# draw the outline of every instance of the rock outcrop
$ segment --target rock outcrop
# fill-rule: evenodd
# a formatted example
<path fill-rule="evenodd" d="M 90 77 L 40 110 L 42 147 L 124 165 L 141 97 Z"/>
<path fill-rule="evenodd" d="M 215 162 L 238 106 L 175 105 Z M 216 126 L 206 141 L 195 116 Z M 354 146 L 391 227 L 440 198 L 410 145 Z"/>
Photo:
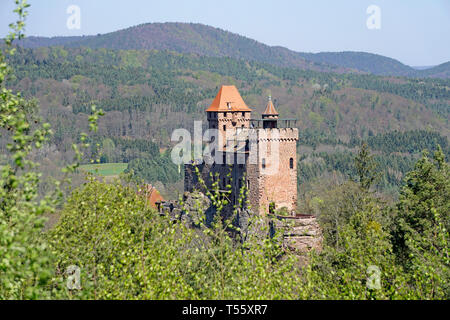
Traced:
<path fill-rule="evenodd" d="M 283 232 L 283 246 L 292 251 L 299 253 L 305 253 L 313 249 L 320 250 L 322 243 L 322 234 L 318 223 L 315 217 L 310 215 L 285 216 L 271 215 L 275 230 Z"/>

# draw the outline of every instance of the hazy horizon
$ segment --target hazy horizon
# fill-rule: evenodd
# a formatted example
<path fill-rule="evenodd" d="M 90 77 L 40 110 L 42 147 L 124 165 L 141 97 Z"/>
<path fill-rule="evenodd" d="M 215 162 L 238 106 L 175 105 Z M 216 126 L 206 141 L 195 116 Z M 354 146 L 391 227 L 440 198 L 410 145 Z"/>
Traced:
<path fill-rule="evenodd" d="M 126 2 L 75 0 L 67 0 L 39 2 L 35 0 L 28 0 L 31 5 L 26 23 L 26 35 L 43 37 L 95 35 L 108 33 L 146 23 L 180 22 L 185 23 L 200 23 L 244 36 L 270 46 L 281 46 L 297 52 L 332 52 L 353 51 L 364 52 L 382 55 L 399 61 L 406 65 L 414 67 L 431 67 L 450 61 L 450 42 L 443 39 L 450 39 L 450 1 L 437 0 L 427 3 L 417 0 L 390 0 L 350 0 L 343 2 L 320 0 L 312 2 L 283 0 L 275 1 L 265 0 L 240 3 L 236 0 L 230 0 L 220 6 L 212 1 L 194 0 L 188 2 L 175 0 L 157 1 L 130 0 Z M 13 1 L 0 3 L 0 20 L 7 22 L 0 25 L 0 36 L 4 37 L 8 31 L 8 24 L 14 21 Z M 71 13 L 67 10 L 73 4 L 80 9 L 80 29 L 70 29 L 66 26 Z M 375 4 L 380 10 L 380 29 L 371 29 L 367 28 L 367 21 L 373 14 L 366 9 Z"/>

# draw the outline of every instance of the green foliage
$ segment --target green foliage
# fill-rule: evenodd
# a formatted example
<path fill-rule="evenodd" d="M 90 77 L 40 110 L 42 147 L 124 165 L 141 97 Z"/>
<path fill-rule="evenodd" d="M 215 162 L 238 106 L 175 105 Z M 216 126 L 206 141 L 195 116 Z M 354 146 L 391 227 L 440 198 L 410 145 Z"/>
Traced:
<path fill-rule="evenodd" d="M 155 154 L 150 154 L 146 155 L 141 158 L 135 159 L 130 162 L 125 172 L 132 172 L 137 179 L 141 179 L 147 182 L 152 183 L 159 181 L 163 183 L 173 183 L 180 180 L 182 177 L 182 173 L 181 168 L 173 163 L 170 156 L 170 151 L 167 151 L 161 155 L 159 153 Z"/>
<path fill-rule="evenodd" d="M 128 185 L 121 185 L 117 180 L 115 184 L 105 184 L 91 178 L 84 186 L 74 192 L 62 211 L 60 221 L 50 234 L 53 253 L 58 257 L 58 270 L 64 270 L 70 265 L 78 265 L 81 269 L 81 290 L 71 292 L 72 298 L 121 299 L 269 299 L 294 298 L 298 295 L 297 280 L 298 273 L 294 267 L 293 257 L 278 262 L 271 253 L 273 245 L 271 241 L 257 235 L 248 238 L 244 246 L 234 241 L 227 231 L 227 227 L 219 219 L 209 228 L 200 223 L 198 228 L 188 228 L 182 223 L 173 223 L 169 217 L 161 216 L 146 206 L 144 198 L 137 195 L 136 189 Z"/>
<path fill-rule="evenodd" d="M 206 56 L 225 56 L 243 60 L 264 62 L 282 66 L 325 71 L 344 71 L 345 69 L 358 70 L 369 73 L 387 75 L 418 77 L 432 77 L 449 78 L 449 62 L 426 70 L 417 70 L 405 65 L 394 59 L 375 54 L 360 52 L 324 52 L 315 54 L 311 53 L 299 53 L 277 47 L 270 47 L 250 39 L 205 25 L 180 23 L 153 23 L 144 24 L 104 35 L 76 37 L 56 37 L 52 38 L 34 37 L 21 42 L 22 46 L 33 48 L 43 46 L 66 46 L 72 49 L 77 47 L 104 48 L 129 51 L 123 57 L 124 63 L 139 65 L 140 57 L 134 50 L 170 50 L 185 54 L 190 53 Z"/>
<path fill-rule="evenodd" d="M 67 174 L 61 181 L 56 181 L 45 196 L 39 195 L 39 187 L 42 182 L 41 175 L 38 171 L 39 164 L 31 159 L 32 154 L 46 143 L 52 133 L 49 123 L 43 123 L 39 117 L 39 110 L 35 101 L 25 100 L 19 92 L 15 94 L 6 87 L 6 82 L 13 78 L 13 70 L 6 62 L 3 50 L 0 54 L 0 131 L 3 137 L 8 140 L 5 164 L 0 167 L 0 299 L 41 299 L 65 297 L 64 292 L 60 291 L 61 278 L 54 274 L 54 257 L 49 251 L 48 243 L 42 235 L 45 219 L 42 215 L 53 213 L 62 196 L 61 183 L 69 181 Z M 27 14 L 26 9 L 30 6 L 24 1 L 15 0 L 16 12 L 19 18 L 17 22 L 10 25 L 12 31 L 5 40 L 6 44 L 5 52 L 12 57 L 15 53 L 12 43 L 15 38 L 22 39 L 23 35 L 24 20 Z M 77 144 L 72 144 L 75 155 L 75 162 L 67 166 L 63 169 L 66 174 L 73 172 L 79 165 L 79 160 L 82 156 Z M 92 113 L 88 118 L 90 131 L 96 131 L 98 117 L 104 113 L 92 106 Z M 81 134 L 82 147 L 86 147 L 86 134 Z"/>
<path fill-rule="evenodd" d="M 449 257 L 450 247 L 449 239 L 450 217 L 450 176 L 449 165 L 445 162 L 445 158 L 441 148 L 437 149 L 432 160 L 428 157 L 428 153 L 424 152 L 422 157 L 417 163 L 414 169 L 406 176 L 406 185 L 402 188 L 397 210 L 396 227 L 393 231 L 398 259 L 414 277 L 414 286 L 420 296 L 431 299 L 448 299 L 450 292 L 450 261 Z"/>
<path fill-rule="evenodd" d="M 309 264 L 304 271 L 302 280 L 306 286 L 308 296 L 312 298 L 341 299 L 447 299 L 449 292 L 449 214 L 449 168 L 442 151 L 439 146 L 432 162 L 425 153 L 416 164 L 415 169 L 407 174 L 399 201 L 392 206 L 388 206 L 364 185 L 350 181 L 334 186 L 326 185 L 316 196 L 309 195 L 308 209 L 317 214 L 323 233 L 323 247 L 321 253 L 313 252 Z M 363 148 L 355 164 L 364 178 L 371 167 L 368 151 Z M 377 278 L 380 280 L 375 288 L 372 280 Z M 375 272 L 377 277 L 373 278 Z"/>
<path fill-rule="evenodd" d="M 349 217 L 347 222 L 338 228 L 339 238 L 339 243 L 335 245 L 324 245 L 323 251 L 319 254 L 313 253 L 309 264 L 304 275 L 304 281 L 308 283 L 308 292 L 309 298 L 316 299 L 401 299 L 410 298 L 413 293 L 407 287 L 401 267 L 396 265 L 388 232 L 380 219 L 381 213 L 380 208 L 373 199 L 362 197 L 362 207 Z M 379 270 L 379 287 L 375 281 L 375 286 L 371 287 L 371 273 L 374 269 Z"/>
<path fill-rule="evenodd" d="M 300 147 L 309 146 L 323 150 L 325 163 L 299 167 L 299 182 L 302 187 L 316 177 L 334 171 L 348 175 L 353 156 L 351 149 L 366 141 L 372 150 L 382 151 L 375 156 L 382 172 L 377 188 L 390 193 L 397 192 L 404 174 L 412 168 L 415 154 L 426 148 L 433 151 L 439 143 L 448 156 L 448 122 L 446 114 L 449 109 L 448 79 L 392 79 L 373 75 L 339 74 L 283 67 L 261 62 L 240 60 L 227 57 L 209 57 L 163 50 L 131 50 L 93 49 L 71 46 L 65 57 L 61 47 L 26 49 L 18 46 L 17 53 L 9 59 L 16 70 L 16 79 L 10 82 L 10 87 L 19 88 L 28 96 L 40 98 L 44 116 L 56 130 L 50 141 L 62 154 L 58 166 L 68 158 L 73 138 L 79 135 L 85 115 L 91 113 L 89 105 L 94 104 L 106 111 L 106 121 L 100 123 L 98 133 L 88 138 L 92 150 L 85 151 L 82 161 L 86 163 L 95 156 L 94 148 L 98 142 L 101 148 L 99 158 L 102 163 L 127 163 L 135 159 L 144 159 L 162 149 L 170 147 L 169 133 L 178 127 L 190 128 L 193 119 L 204 119 L 204 110 L 217 93 L 219 84 L 232 83 L 237 84 L 246 102 L 251 103 L 255 111 L 263 107 L 262 94 L 268 90 L 277 90 L 281 114 L 299 119 Z M 404 132 L 393 131 L 392 128 L 406 128 Z"/>
<path fill-rule="evenodd" d="M 357 173 L 359 179 L 358 181 L 362 188 L 369 190 L 371 186 L 375 183 L 378 176 L 377 168 L 376 164 L 372 155 L 370 155 L 369 150 L 367 144 L 363 143 L 355 159 L 355 165 Z"/>
<path fill-rule="evenodd" d="M 0 58 L 0 132 L 9 139 L 8 147 L 7 162 L 0 167 L 0 299 L 42 299 L 50 297 L 53 291 L 52 284 L 53 265 L 52 256 L 48 254 L 48 246 L 41 236 L 44 221 L 42 214 L 53 211 L 53 203 L 51 198 L 38 199 L 37 187 L 40 175 L 36 170 L 37 164 L 30 160 L 29 156 L 32 150 L 41 147 L 51 133 L 48 124 L 42 124 L 36 116 L 36 106 L 34 102 L 25 100 L 20 93 L 15 94 L 10 90 L 6 89 L 5 83 L 12 74 L 12 69 L 5 63 L 5 57 L 2 51 Z M 7 49 L 8 54 L 14 54 L 11 44 L 15 38 L 22 38 L 22 31 L 28 5 L 25 1 L 16 1 L 16 11 L 20 19 L 11 26 L 12 31 L 6 39 Z"/>
<path fill-rule="evenodd" d="M 432 150 L 437 150 L 439 144 L 446 155 L 450 155 L 450 150 L 447 137 L 441 135 L 437 132 L 422 130 L 413 130 L 402 132 L 396 131 L 388 132 L 384 134 L 380 134 L 367 138 L 367 144 L 374 150 L 379 150 L 385 153 L 401 152 L 415 154 L 425 149 Z"/>

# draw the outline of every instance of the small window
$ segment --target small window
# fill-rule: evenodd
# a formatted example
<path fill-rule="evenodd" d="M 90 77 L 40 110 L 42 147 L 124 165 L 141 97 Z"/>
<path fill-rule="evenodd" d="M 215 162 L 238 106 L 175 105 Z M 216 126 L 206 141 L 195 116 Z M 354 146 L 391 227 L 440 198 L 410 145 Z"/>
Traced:
<path fill-rule="evenodd" d="M 266 167 L 266 161 L 264 157 L 262 160 L 262 168 L 265 169 Z"/>
<path fill-rule="evenodd" d="M 245 112 L 242 112 L 242 117 L 245 117 Z"/>
<path fill-rule="evenodd" d="M 223 125 L 223 131 L 226 131 L 226 125 Z"/>
<path fill-rule="evenodd" d="M 294 163 L 293 158 L 290 158 L 290 169 L 293 169 L 294 167 Z"/>

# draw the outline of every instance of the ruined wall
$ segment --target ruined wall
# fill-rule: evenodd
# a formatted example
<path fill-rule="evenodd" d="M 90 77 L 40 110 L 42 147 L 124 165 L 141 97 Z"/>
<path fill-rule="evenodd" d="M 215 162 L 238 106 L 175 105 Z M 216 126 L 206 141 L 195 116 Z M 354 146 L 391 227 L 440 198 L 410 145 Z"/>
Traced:
<path fill-rule="evenodd" d="M 201 164 L 197 165 L 189 164 L 185 166 L 184 189 L 185 192 L 191 192 L 198 191 L 206 193 L 205 184 L 209 191 L 213 190 L 212 186 L 214 182 L 218 182 L 218 188 L 221 193 L 227 191 L 231 188 L 231 195 L 224 195 L 228 198 L 230 206 L 225 211 L 231 211 L 234 205 L 238 205 L 239 196 L 241 187 L 246 183 L 246 173 L 247 169 L 245 164 L 211 164 L 213 165 Z M 199 169 L 199 174 L 196 174 L 195 167 Z M 204 185 L 198 179 L 200 178 L 204 181 Z"/>
<path fill-rule="evenodd" d="M 211 166 L 203 163 L 204 164 L 184 164 L 184 192 L 192 192 L 195 190 L 203 190 L 202 184 L 200 183 L 199 178 L 201 178 L 206 184 L 208 188 L 210 186 L 209 181 L 209 174 L 211 170 Z M 195 170 L 197 166 L 199 173 L 198 175 Z"/>

